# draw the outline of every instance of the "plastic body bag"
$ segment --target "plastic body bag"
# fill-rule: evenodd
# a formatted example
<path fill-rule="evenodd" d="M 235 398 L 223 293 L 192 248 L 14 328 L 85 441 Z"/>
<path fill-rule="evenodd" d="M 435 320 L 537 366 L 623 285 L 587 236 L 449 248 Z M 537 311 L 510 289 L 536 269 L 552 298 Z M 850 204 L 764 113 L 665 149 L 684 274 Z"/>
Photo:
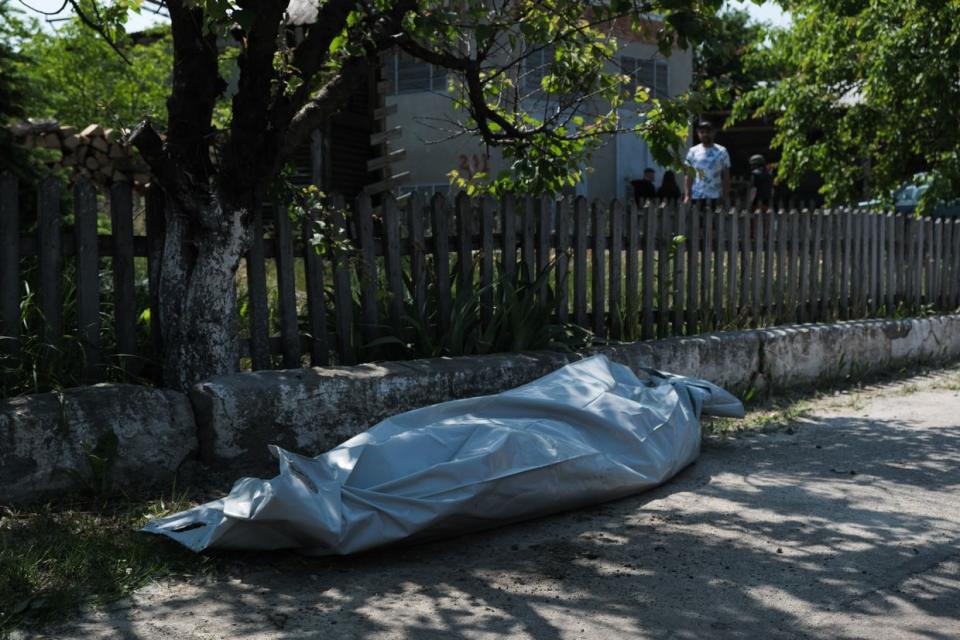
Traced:
<path fill-rule="evenodd" d="M 597 355 L 571 364 L 528 384 L 500 394 L 446 402 L 394 416 L 313 459 L 274 447 L 281 473 L 271 480 L 241 478 L 226 497 L 180 513 L 148 522 L 143 531 L 165 535 L 196 551 L 211 548 L 252 549 L 294 549 L 309 555 L 348 554 L 397 541 L 462 533 L 627 496 L 663 483 L 698 457 L 701 435 L 700 414 L 741 417 L 744 409 L 736 398 L 709 382 L 646 370 L 642 380 L 628 368 Z"/>

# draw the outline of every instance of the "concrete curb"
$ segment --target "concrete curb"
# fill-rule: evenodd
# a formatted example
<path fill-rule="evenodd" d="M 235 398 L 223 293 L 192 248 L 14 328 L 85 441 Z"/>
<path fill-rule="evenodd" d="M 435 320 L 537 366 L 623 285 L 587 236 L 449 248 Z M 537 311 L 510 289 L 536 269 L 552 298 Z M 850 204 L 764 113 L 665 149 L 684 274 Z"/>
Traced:
<path fill-rule="evenodd" d="M 123 384 L 102 384 L 94 386 L 0 400 L 0 504 L 17 504 L 37 501 L 53 495 L 120 489 L 130 492 L 170 487 L 180 465 L 197 453 L 197 429 L 187 395 L 173 391 Z"/>
<path fill-rule="evenodd" d="M 195 457 L 228 473 L 272 474 L 276 468 L 266 449 L 272 443 L 309 455 L 319 454 L 392 414 L 451 399 L 496 393 L 529 382 L 569 362 L 599 352 L 634 369 L 648 367 L 704 378 L 742 395 L 750 389 L 775 391 L 811 387 L 915 365 L 942 364 L 960 360 L 960 314 L 919 319 L 862 321 L 753 330 L 605 346 L 585 353 L 525 353 L 407 361 L 354 366 L 243 373 L 218 377 L 197 385 L 189 395 L 129 385 L 101 385 L 0 401 L 0 503 L 30 503 L 56 492 L 79 492 L 103 480 L 93 468 L 88 448 L 115 440 L 116 452 L 106 485 L 125 489 L 168 489 L 183 462 Z"/>
<path fill-rule="evenodd" d="M 710 334 L 602 347 L 582 354 L 530 353 L 422 360 L 372 365 L 248 373 L 219 377 L 198 385 L 191 393 L 200 436 L 201 456 L 206 463 L 250 473 L 271 473 L 274 465 L 265 446 L 272 443 L 310 455 L 319 454 L 392 414 L 451 399 L 494 393 L 526 383 L 572 360 L 599 352 L 634 369 L 648 367 L 704 378 L 742 395 L 749 389 L 780 390 L 815 386 L 910 365 L 945 363 L 960 358 L 960 315 L 924 319 L 863 321 Z"/>

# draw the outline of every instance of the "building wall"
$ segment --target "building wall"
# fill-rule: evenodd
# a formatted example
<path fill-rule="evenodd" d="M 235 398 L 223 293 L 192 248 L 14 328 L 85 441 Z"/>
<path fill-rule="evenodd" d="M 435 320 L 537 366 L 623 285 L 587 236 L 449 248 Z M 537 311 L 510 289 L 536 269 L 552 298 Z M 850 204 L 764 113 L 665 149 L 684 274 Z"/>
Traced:
<path fill-rule="evenodd" d="M 454 110 L 449 96 L 445 92 L 431 91 L 398 94 L 393 86 L 394 92 L 386 97 L 386 105 L 397 104 L 397 112 L 386 119 L 386 128 L 401 126 L 402 133 L 390 141 L 390 149 L 404 148 L 406 152 L 405 159 L 392 165 L 392 174 L 409 171 L 410 175 L 401 192 L 418 189 L 428 193 L 439 190 L 446 192 L 449 188 L 448 172 L 455 169 L 468 173 L 480 170 L 495 174 L 507 167 L 498 149 L 488 149 L 477 138 L 466 135 L 451 138 L 451 126 L 444 121 L 464 116 Z M 626 164 L 636 167 L 650 165 L 647 161 L 625 163 L 640 142 L 612 138 L 595 151 L 588 164 L 589 169 L 585 183 L 576 190 L 590 198 L 609 199 L 626 195 L 629 178 L 636 178 Z M 692 53 L 688 50 L 677 50 L 665 60 L 668 74 L 667 91 L 670 97 L 686 92 L 692 80 Z M 654 43 L 640 41 L 624 42 L 619 55 L 646 60 L 661 58 Z M 634 134 L 619 134 L 623 139 Z"/>

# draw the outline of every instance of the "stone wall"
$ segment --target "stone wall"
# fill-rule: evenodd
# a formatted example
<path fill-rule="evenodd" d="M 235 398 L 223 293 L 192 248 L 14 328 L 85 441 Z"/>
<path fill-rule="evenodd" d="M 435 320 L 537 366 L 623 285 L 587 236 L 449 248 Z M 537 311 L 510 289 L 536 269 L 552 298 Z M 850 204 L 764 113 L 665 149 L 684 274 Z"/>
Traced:
<path fill-rule="evenodd" d="M 533 380 L 577 358 L 599 352 L 633 368 L 648 367 L 705 378 L 741 395 L 751 389 L 772 391 L 813 387 L 910 366 L 960 361 L 960 315 L 919 319 L 864 321 L 731 332 L 602 347 L 581 355 L 543 352 L 422 360 L 353 366 L 244 373 L 218 377 L 197 385 L 189 395 L 128 385 L 104 385 L 0 401 L 0 504 L 29 502 L 59 492 L 98 488 L 168 489 L 183 462 L 197 458 L 223 472 L 271 474 L 276 470 L 266 448 L 271 443 L 306 454 L 317 455 L 390 415 L 450 399 L 495 393 Z M 98 460 L 114 445 L 106 470 Z"/>

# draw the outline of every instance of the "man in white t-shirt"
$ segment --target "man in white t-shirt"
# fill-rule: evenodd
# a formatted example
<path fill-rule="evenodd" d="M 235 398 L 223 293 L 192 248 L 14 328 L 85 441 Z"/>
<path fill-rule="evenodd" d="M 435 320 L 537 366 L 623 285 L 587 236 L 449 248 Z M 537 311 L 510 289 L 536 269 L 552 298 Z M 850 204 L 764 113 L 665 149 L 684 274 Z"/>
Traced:
<path fill-rule="evenodd" d="M 727 203 L 729 199 L 730 173 L 731 162 L 727 150 L 714 142 L 714 129 L 712 123 L 702 120 L 697 126 L 697 133 L 701 143 L 689 149 L 684 163 L 687 168 L 685 186 L 684 202 L 692 202 L 695 206 L 715 208 L 719 203 Z"/>

